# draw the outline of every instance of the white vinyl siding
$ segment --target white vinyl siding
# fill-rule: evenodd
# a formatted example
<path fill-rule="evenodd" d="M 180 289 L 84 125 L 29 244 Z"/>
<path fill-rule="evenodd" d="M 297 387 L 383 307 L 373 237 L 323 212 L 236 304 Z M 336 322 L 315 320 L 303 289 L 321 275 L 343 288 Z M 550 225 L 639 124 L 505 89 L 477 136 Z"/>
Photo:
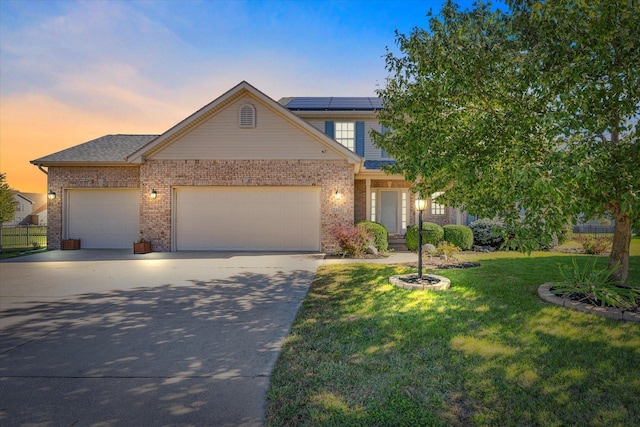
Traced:
<path fill-rule="evenodd" d="M 176 250 L 232 250 L 315 251 L 320 249 L 320 187 L 176 187 L 175 192 L 175 203 L 174 222 Z"/>
<path fill-rule="evenodd" d="M 344 118 L 346 117 L 332 117 L 328 116 L 327 118 L 319 119 L 314 118 L 312 119 L 305 119 L 309 124 L 322 132 L 325 132 L 325 122 L 328 120 L 335 121 L 336 123 L 348 121 L 364 121 L 365 123 L 364 135 L 365 155 L 365 160 L 390 160 L 390 157 L 383 157 L 381 149 L 374 146 L 373 141 L 370 135 L 372 129 L 381 132 L 383 127 L 376 121 L 371 119 L 364 119 L 359 116 Z"/>
<path fill-rule="evenodd" d="M 81 248 L 115 249 L 124 248 L 132 248 L 132 243 L 139 238 L 139 224 L 140 208 L 139 201 L 140 193 L 139 189 L 117 189 L 79 190 L 67 190 L 65 194 L 66 200 L 65 238 L 81 238 Z"/>
<path fill-rule="evenodd" d="M 243 160 L 270 159 L 309 159 L 333 160 L 344 158 L 341 154 L 332 150 L 327 150 L 327 146 L 296 125 L 257 100 L 247 97 L 236 101 L 230 108 L 224 108 L 180 137 L 158 152 L 149 156 L 153 159 L 166 160 L 198 159 Z M 254 128 L 238 128 L 238 108 L 250 102 L 254 105 L 258 119 Z"/>

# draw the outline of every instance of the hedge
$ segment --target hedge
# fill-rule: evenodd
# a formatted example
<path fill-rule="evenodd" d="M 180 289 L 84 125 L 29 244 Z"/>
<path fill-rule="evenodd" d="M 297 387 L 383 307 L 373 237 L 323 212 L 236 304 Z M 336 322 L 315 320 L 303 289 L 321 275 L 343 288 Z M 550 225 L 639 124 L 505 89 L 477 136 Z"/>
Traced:
<path fill-rule="evenodd" d="M 444 241 L 452 244 L 458 247 L 462 250 L 469 250 L 472 248 L 474 241 L 474 235 L 472 231 L 469 227 L 462 225 L 458 225 L 451 224 L 443 226 L 444 234 Z"/>
<path fill-rule="evenodd" d="M 387 229 L 382 225 L 378 223 L 374 222 L 367 221 L 364 221 L 357 223 L 357 226 L 364 229 L 367 233 L 373 236 L 373 241 L 374 245 L 379 252 L 386 252 L 388 249 L 388 245 L 389 241 Z"/>
<path fill-rule="evenodd" d="M 423 244 L 433 244 L 435 247 L 444 237 L 444 230 L 440 225 L 428 222 L 423 222 Z M 405 238 L 408 250 L 417 252 L 418 248 L 418 225 L 412 225 L 407 230 Z"/>

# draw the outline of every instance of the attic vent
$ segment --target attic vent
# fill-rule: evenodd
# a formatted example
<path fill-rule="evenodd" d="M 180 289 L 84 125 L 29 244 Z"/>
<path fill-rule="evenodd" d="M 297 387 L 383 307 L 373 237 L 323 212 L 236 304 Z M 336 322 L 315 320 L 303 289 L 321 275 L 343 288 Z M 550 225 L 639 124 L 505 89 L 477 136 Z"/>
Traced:
<path fill-rule="evenodd" d="M 240 107 L 239 112 L 239 127 L 244 128 L 254 128 L 256 125 L 256 114 L 255 107 L 250 104 L 245 104 Z"/>

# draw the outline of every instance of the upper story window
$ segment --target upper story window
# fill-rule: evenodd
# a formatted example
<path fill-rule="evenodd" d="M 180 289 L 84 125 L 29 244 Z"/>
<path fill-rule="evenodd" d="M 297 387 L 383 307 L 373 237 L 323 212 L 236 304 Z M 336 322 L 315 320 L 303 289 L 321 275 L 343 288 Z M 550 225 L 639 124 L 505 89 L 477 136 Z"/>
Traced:
<path fill-rule="evenodd" d="M 334 139 L 347 148 L 355 152 L 355 122 L 335 122 L 335 131 Z"/>
<path fill-rule="evenodd" d="M 444 215 L 445 213 L 445 206 L 436 202 L 435 199 L 439 196 L 443 194 L 443 192 L 437 192 L 432 194 L 431 199 L 431 215 Z"/>
<path fill-rule="evenodd" d="M 250 104 L 243 104 L 239 109 L 239 127 L 244 128 L 252 128 L 256 127 L 256 111 L 254 106 Z"/>

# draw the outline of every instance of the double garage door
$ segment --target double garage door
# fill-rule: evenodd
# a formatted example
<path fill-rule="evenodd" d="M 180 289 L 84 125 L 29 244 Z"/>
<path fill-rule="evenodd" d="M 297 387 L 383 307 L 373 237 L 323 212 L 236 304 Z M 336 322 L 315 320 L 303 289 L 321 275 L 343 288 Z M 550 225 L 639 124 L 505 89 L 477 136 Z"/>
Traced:
<path fill-rule="evenodd" d="M 174 250 L 271 250 L 275 251 L 320 250 L 320 191 L 318 187 L 176 187 L 174 191 L 174 198 L 172 202 Z M 83 248 L 131 248 L 132 242 L 139 238 L 140 222 L 140 189 L 102 189 L 98 190 L 67 190 L 66 195 L 66 236 L 70 238 L 81 238 Z"/>
<path fill-rule="evenodd" d="M 275 251 L 320 250 L 320 191 L 318 187 L 176 187 L 175 192 L 175 206 L 174 219 L 176 250 L 271 250 Z"/>

